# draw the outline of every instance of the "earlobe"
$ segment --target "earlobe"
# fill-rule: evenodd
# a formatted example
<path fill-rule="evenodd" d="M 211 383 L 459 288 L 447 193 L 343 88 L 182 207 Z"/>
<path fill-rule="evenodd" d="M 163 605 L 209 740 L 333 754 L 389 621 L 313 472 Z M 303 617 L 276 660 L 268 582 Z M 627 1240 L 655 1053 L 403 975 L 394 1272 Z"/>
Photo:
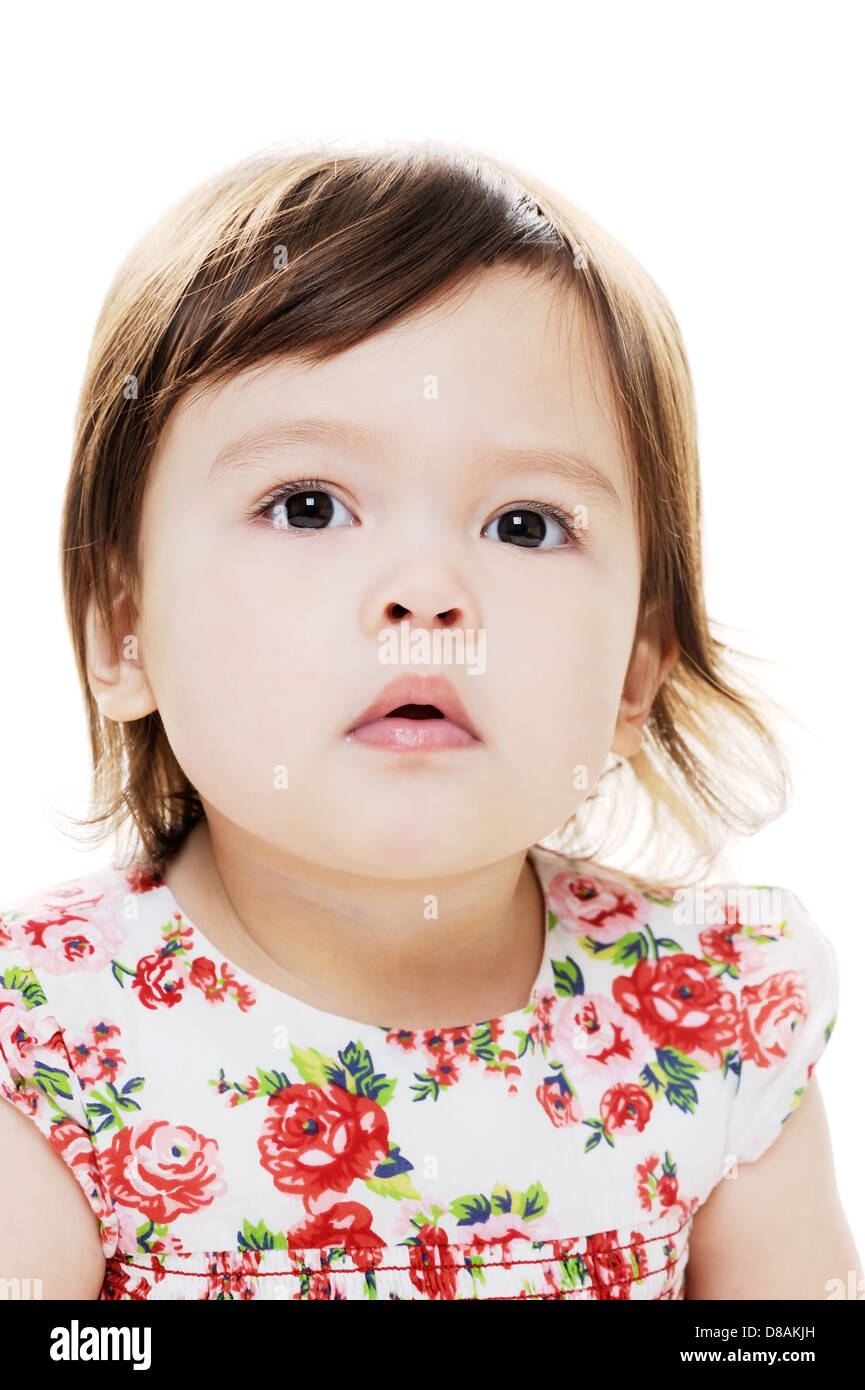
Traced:
<path fill-rule="evenodd" d="M 644 727 L 659 689 L 679 655 L 680 649 L 676 636 L 670 636 L 662 650 L 657 631 L 642 634 L 635 644 L 628 670 L 620 703 L 611 751 L 627 758 L 633 757 L 641 747 Z"/>
<path fill-rule="evenodd" d="M 85 633 L 88 685 L 102 716 L 122 723 L 143 717 L 157 708 L 144 666 L 137 635 L 130 627 L 131 614 L 126 596 L 122 594 L 114 602 L 112 609 L 114 624 L 113 630 L 108 629 L 92 594 L 89 601 L 85 621 Z"/>

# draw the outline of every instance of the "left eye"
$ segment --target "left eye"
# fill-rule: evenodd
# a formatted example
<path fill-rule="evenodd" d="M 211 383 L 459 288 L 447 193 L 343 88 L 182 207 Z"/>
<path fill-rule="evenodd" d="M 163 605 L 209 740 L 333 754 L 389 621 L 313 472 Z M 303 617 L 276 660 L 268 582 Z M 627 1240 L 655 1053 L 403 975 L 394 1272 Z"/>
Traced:
<path fill-rule="evenodd" d="M 495 538 L 525 548 L 545 549 L 559 548 L 572 542 L 575 537 L 575 530 L 565 518 L 546 510 L 514 507 L 501 514 L 484 528 L 484 533 L 491 527 L 499 527 L 499 533 Z M 550 537 L 550 527 L 554 533 L 558 531 L 563 540 L 556 544 L 544 544 Z"/>

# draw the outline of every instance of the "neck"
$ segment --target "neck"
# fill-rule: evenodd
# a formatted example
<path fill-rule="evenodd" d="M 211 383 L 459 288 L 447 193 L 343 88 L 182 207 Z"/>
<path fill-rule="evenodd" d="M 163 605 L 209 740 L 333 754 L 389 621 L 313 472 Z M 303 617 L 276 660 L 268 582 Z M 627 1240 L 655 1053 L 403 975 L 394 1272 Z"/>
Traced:
<path fill-rule="evenodd" d="M 388 1020 L 411 1028 L 451 1027 L 512 1012 L 524 1006 L 541 964 L 545 932 L 543 893 L 525 852 L 473 871 L 431 880 L 381 880 L 323 868 L 248 838 L 210 809 L 166 867 L 164 878 L 180 907 L 217 947 L 243 968 L 316 1007 L 361 1021 Z"/>

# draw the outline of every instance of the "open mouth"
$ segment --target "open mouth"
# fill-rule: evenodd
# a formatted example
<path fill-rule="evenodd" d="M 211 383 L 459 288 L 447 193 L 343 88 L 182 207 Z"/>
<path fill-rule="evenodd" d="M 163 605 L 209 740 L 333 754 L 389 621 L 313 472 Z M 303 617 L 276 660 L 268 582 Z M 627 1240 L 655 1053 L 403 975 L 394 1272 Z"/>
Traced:
<path fill-rule="evenodd" d="M 437 748 L 476 746 L 481 740 L 455 688 L 450 681 L 442 677 L 404 676 L 391 681 L 380 694 L 353 722 L 346 731 L 346 736 L 353 742 L 373 743 L 381 747 L 421 750 Z"/>
<path fill-rule="evenodd" d="M 399 717 L 421 720 L 428 719 L 442 719 L 446 717 L 435 705 L 406 704 L 392 710 L 385 716 L 386 718 Z"/>

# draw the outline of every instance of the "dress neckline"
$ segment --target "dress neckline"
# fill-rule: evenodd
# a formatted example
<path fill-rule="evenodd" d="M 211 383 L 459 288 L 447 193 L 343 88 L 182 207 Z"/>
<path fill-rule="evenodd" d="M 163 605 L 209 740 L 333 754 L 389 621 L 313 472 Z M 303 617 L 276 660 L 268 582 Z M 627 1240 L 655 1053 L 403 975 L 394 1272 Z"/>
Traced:
<path fill-rule="evenodd" d="M 468 1023 L 437 1028 L 409 1027 L 398 1022 L 387 1025 L 353 1019 L 317 1007 L 265 981 L 230 959 L 210 941 L 198 923 L 194 922 L 182 908 L 159 871 L 151 865 L 146 866 L 152 885 L 146 897 L 162 903 L 172 917 L 180 917 L 183 927 L 192 932 L 195 954 L 204 954 L 217 965 L 224 965 L 240 983 L 249 987 L 255 995 L 255 1002 L 286 1011 L 303 1014 L 322 1023 L 377 1032 L 414 1033 L 451 1033 L 474 1030 L 495 1021 L 508 1031 L 517 1025 L 537 1003 L 538 997 L 547 985 L 554 990 L 550 961 L 550 940 L 556 921 L 550 902 L 549 881 L 554 871 L 580 873 L 583 866 L 573 859 L 534 844 L 526 851 L 536 875 L 543 899 L 544 931 L 542 958 L 527 1000 L 522 1006 L 505 1014 Z"/>

